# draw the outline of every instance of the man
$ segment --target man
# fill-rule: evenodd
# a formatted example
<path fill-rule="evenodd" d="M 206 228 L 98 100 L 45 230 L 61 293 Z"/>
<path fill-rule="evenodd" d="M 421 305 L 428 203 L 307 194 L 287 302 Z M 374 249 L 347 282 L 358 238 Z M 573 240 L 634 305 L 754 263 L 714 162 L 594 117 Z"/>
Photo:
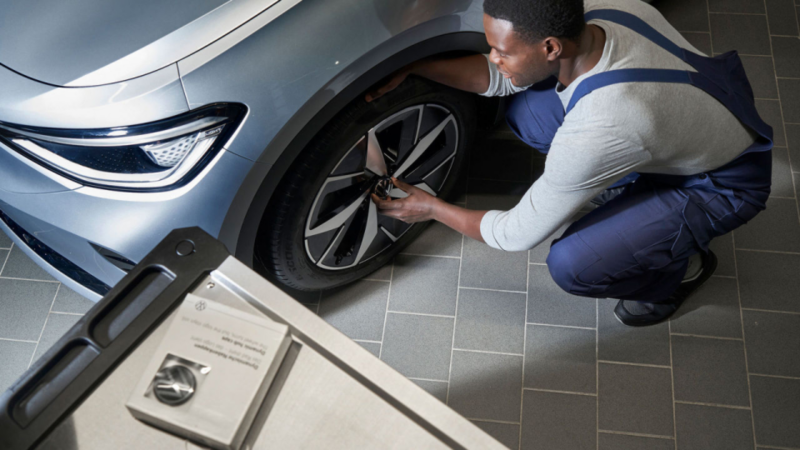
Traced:
<path fill-rule="evenodd" d="M 591 199 L 603 204 L 570 226 L 552 246 L 546 263 L 557 285 L 573 295 L 619 299 L 614 315 L 629 326 L 650 325 L 667 319 L 716 270 L 716 256 L 707 248 L 711 240 L 746 223 L 763 209 L 770 192 L 772 129 L 761 120 L 755 110 L 752 91 L 736 54 L 708 58 L 688 43 L 654 8 L 638 0 L 485 0 L 484 25 L 491 55 L 417 63 L 399 73 L 385 86 L 367 96 L 368 102 L 397 86 L 410 73 L 461 89 L 489 96 L 513 95 L 506 114 L 509 125 L 522 140 L 547 155 L 545 172 L 511 211 L 471 211 L 451 205 L 403 182 L 397 185 L 411 195 L 398 201 L 373 198 L 383 213 L 408 222 L 435 220 L 495 248 L 511 251 L 527 250 L 543 242 Z M 609 188 L 623 188 L 612 200 Z"/>

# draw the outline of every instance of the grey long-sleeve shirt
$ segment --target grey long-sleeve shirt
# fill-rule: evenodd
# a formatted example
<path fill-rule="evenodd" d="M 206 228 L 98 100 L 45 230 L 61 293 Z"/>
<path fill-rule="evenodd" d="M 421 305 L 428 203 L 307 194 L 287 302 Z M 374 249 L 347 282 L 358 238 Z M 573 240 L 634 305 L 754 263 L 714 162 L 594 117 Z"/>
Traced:
<path fill-rule="evenodd" d="M 690 175 L 711 170 L 730 162 L 754 142 L 756 136 L 719 102 L 698 88 L 682 84 L 637 82 L 617 84 L 599 89 L 584 97 L 567 116 L 553 139 L 543 175 L 528 190 L 518 205 L 508 211 L 489 211 L 480 224 L 482 238 L 492 247 L 508 251 L 520 251 L 533 248 L 551 235 L 585 204 L 619 179 L 632 172 Z M 601 72 L 625 68 L 655 68 L 693 70 L 690 66 L 628 28 L 602 20 L 590 20 L 590 24 L 597 25 L 605 31 L 606 39 L 602 57 L 595 67 L 566 87 L 557 85 L 557 93 L 566 108 L 575 89 L 585 78 Z M 700 53 L 673 28 L 656 9 L 639 0 L 586 0 L 585 11 L 597 9 L 617 9 L 636 15 L 681 47 Z M 491 84 L 485 96 L 509 95 L 525 89 L 514 86 L 498 72 L 497 67 L 489 61 Z M 503 158 L 502 148 L 497 148 L 497 158 Z"/>

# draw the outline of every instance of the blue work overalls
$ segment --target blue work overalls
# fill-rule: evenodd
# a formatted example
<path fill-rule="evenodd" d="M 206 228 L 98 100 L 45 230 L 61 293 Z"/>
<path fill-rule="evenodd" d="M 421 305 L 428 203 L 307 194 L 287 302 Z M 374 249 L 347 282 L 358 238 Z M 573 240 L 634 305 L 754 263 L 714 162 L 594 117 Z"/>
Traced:
<path fill-rule="evenodd" d="M 605 9 L 587 12 L 585 20 L 602 19 L 630 28 L 692 66 L 697 72 L 661 69 L 624 69 L 600 73 L 583 80 L 577 87 L 565 111 L 555 91 L 556 79 L 550 79 L 512 97 L 506 113 L 508 123 L 518 137 L 541 152 L 546 153 L 557 130 L 576 103 L 594 90 L 616 83 L 641 82 L 684 83 L 701 89 L 721 102 L 743 123 L 759 135 L 757 141 L 730 163 L 708 172 L 687 176 L 655 174 L 629 174 L 611 187 L 626 185 L 621 194 L 574 223 L 552 245 L 547 262 L 552 277 L 561 288 L 575 295 L 655 302 L 665 301 L 677 289 L 686 273 L 689 257 L 701 251 L 707 252 L 710 241 L 744 224 L 765 208 L 770 191 L 772 160 L 772 128 L 762 121 L 754 106 L 753 93 L 736 52 L 730 52 L 710 59 L 682 49 L 636 16 L 622 11 Z"/>

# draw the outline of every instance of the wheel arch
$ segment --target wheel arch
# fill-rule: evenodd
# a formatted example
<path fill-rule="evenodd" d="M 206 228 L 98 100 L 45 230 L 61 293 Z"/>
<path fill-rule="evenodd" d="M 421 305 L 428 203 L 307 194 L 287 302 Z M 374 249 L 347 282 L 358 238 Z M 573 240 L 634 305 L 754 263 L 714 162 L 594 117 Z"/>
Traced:
<path fill-rule="evenodd" d="M 250 199 L 241 201 L 246 209 L 243 220 L 238 227 L 231 212 L 237 205 L 232 206 L 223 224 L 220 238 L 230 246 L 235 243 L 234 255 L 248 265 L 254 265 L 254 247 L 260 224 L 274 192 L 285 174 L 306 146 L 331 119 L 366 90 L 405 65 L 430 56 L 459 52 L 472 53 L 488 53 L 489 47 L 483 33 L 472 31 L 463 31 L 441 35 L 417 43 L 389 56 L 354 80 L 348 82 L 349 73 L 342 72 L 313 96 L 286 124 L 269 144 L 264 153 L 278 150 L 280 155 L 273 165 L 257 164 L 243 184 L 237 197 Z M 487 99 L 488 108 L 482 108 L 487 122 L 496 120 L 501 102 Z M 383 52 L 381 46 L 366 54 L 352 65 L 365 64 Z M 330 98 L 317 113 L 308 110 L 325 98 Z M 339 93 L 333 96 L 331 86 L 339 86 L 347 84 Z M 311 120 L 304 120 L 310 113 L 314 115 Z"/>

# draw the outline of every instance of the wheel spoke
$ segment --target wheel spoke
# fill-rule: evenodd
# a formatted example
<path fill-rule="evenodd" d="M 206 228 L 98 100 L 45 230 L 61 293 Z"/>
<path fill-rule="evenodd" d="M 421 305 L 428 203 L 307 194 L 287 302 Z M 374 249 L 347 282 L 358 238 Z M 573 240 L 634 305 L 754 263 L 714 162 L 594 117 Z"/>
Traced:
<path fill-rule="evenodd" d="M 409 195 L 400 189 L 395 187 L 389 192 L 389 196 L 393 198 L 405 198 Z M 427 183 L 423 182 L 424 183 L 420 183 L 413 185 L 416 187 L 434 196 L 439 196 Z"/>
<path fill-rule="evenodd" d="M 378 231 L 378 225 L 377 208 L 374 202 L 370 199 L 369 204 L 369 208 L 367 222 L 363 236 L 354 264 L 358 264 L 359 263 L 377 235 Z"/>
<path fill-rule="evenodd" d="M 364 192 L 343 210 L 323 223 L 312 229 L 308 225 L 305 233 L 307 238 L 336 229 L 344 224 L 358 209 L 362 201 L 366 198 L 369 193 L 369 191 Z"/>
<path fill-rule="evenodd" d="M 388 172 L 383 151 L 376 135 L 376 131 L 373 127 L 369 132 L 367 137 L 368 141 L 367 146 L 367 158 L 366 167 L 375 174 L 381 176 L 386 176 Z"/>
<path fill-rule="evenodd" d="M 411 153 L 393 175 L 397 177 L 403 176 L 404 172 L 414 165 L 417 161 L 431 146 L 436 139 L 445 129 L 450 122 L 455 123 L 455 119 L 452 114 L 451 114 L 434 128 L 433 130 L 421 139 L 419 141 Z"/>

